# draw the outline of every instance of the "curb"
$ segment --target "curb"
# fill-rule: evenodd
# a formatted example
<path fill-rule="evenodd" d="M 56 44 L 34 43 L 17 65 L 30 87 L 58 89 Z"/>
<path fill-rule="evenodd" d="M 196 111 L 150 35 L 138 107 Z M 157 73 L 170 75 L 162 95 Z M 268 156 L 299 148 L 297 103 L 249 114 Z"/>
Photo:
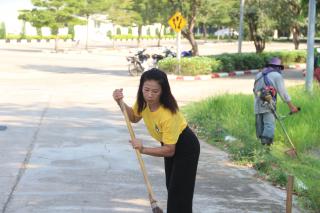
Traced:
<path fill-rule="evenodd" d="M 184 80 L 188 81 L 197 80 L 208 80 L 216 78 L 229 77 L 240 76 L 245 75 L 249 75 L 258 73 L 260 70 L 258 69 L 254 69 L 256 70 L 237 71 L 227 72 L 215 73 L 210 74 L 212 75 L 207 75 L 189 76 L 169 75 L 168 74 L 168 79 L 171 80 Z M 285 66 L 286 69 L 305 69 L 306 65 L 307 64 L 295 64 L 291 65 Z"/>
<path fill-rule="evenodd" d="M 302 64 L 296 64 L 285 66 L 285 68 L 296 69 L 305 69 L 306 68 L 306 64 L 304 63 L 300 63 Z"/>
<path fill-rule="evenodd" d="M 231 77 L 238 76 L 255 74 L 259 72 L 261 70 L 256 69 L 256 70 L 237 71 L 228 72 L 214 73 L 210 75 L 206 75 L 190 76 L 168 75 L 168 79 L 171 80 L 184 80 L 188 81 L 195 80 L 209 80 L 214 78 Z"/>

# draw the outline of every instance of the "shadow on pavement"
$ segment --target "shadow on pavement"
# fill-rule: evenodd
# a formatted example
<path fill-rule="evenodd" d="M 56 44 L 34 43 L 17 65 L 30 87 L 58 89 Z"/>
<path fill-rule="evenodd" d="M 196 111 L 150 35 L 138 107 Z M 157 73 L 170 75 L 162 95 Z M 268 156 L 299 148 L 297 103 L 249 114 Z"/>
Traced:
<path fill-rule="evenodd" d="M 95 74 L 104 75 L 121 76 L 125 77 L 129 76 L 128 71 L 123 69 L 121 70 L 117 70 L 99 69 L 95 69 L 83 67 L 71 67 L 61 66 L 41 65 L 26 65 L 21 67 L 24 69 L 30 69 L 40 71 L 55 73 L 66 74 Z"/>
<path fill-rule="evenodd" d="M 42 52 L 42 50 L 38 49 L 40 50 L 30 49 L 12 49 L 14 48 L 10 49 L 2 49 L 4 48 L 0 49 L 0 51 L 4 51 L 19 52 Z"/>

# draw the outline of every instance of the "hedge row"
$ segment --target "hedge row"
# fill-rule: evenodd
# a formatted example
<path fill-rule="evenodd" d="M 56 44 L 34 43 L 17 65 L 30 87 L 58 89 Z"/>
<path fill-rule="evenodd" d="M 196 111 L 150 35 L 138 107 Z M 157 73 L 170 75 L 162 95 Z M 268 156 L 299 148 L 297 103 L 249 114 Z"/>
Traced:
<path fill-rule="evenodd" d="M 208 74 L 213 72 L 213 70 L 217 70 L 221 65 L 221 62 L 213 58 L 205 57 L 193 57 L 189 58 L 181 58 L 180 66 L 180 70 L 181 74 L 186 75 Z M 168 73 L 175 73 L 178 68 L 178 66 L 177 59 L 175 58 L 170 57 L 159 61 L 158 64 L 160 69 Z"/>
<path fill-rule="evenodd" d="M 60 39 L 72 39 L 72 35 L 71 34 L 65 35 L 53 35 L 47 36 L 31 35 L 20 35 L 8 34 L 7 36 L 6 34 L 6 39 L 12 40 L 13 39 L 17 39 L 17 40 L 21 39 L 25 39 L 29 40 L 36 39 L 40 40 L 43 39 L 55 39 L 57 37 Z"/>
<path fill-rule="evenodd" d="M 203 57 L 181 58 L 180 67 L 181 65 L 180 74 L 185 75 L 196 75 L 207 74 L 217 72 L 227 72 L 240 70 L 259 69 L 263 68 L 268 61 L 273 57 L 279 57 L 282 61 L 284 65 L 289 65 L 293 63 L 305 63 L 306 59 L 306 51 L 283 51 L 281 52 L 268 52 L 259 54 L 253 53 L 243 53 L 225 54 Z M 178 65 L 176 58 L 167 58 L 159 61 L 159 68 L 169 73 L 175 73 L 177 69 Z"/>
<path fill-rule="evenodd" d="M 113 35 L 108 37 L 111 39 L 125 40 L 138 39 L 138 36 L 130 35 Z M 149 36 L 142 36 L 139 38 L 144 39 L 157 39 L 160 37 L 156 36 L 151 36 L 147 35 Z M 176 37 L 173 35 L 162 35 L 161 38 L 164 39 L 166 38 L 173 39 Z"/>
<path fill-rule="evenodd" d="M 278 37 L 280 38 L 273 39 L 273 41 L 278 42 L 285 42 L 285 43 L 289 42 L 293 42 L 293 39 L 292 38 L 284 37 Z M 299 41 L 301 43 L 307 43 L 307 37 L 303 38 L 300 38 Z M 318 34 L 317 37 L 314 37 L 314 41 L 315 43 L 319 43 L 320 42 L 320 38 Z"/>

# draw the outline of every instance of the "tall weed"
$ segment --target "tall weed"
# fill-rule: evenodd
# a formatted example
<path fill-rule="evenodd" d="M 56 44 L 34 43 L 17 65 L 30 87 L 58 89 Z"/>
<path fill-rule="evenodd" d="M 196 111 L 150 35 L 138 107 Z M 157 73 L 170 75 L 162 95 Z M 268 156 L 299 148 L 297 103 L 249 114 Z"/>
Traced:
<path fill-rule="evenodd" d="M 253 110 L 253 95 L 234 94 L 236 95 L 226 94 L 221 96 L 209 98 L 203 101 L 191 104 L 183 108 L 191 125 L 195 127 L 199 131 L 200 135 L 206 138 L 208 142 L 213 143 L 228 151 L 233 159 L 239 162 L 252 164 L 266 179 L 276 184 L 285 186 L 288 174 L 294 175 L 296 179 L 295 190 L 305 208 L 310 208 L 316 212 L 320 211 L 320 135 L 320 89 L 316 82 L 312 94 L 307 94 L 304 87 L 301 86 L 289 88 L 289 92 L 292 98 L 292 102 L 301 108 L 301 112 L 288 116 L 288 106 L 279 100 L 278 103 L 278 113 L 286 117 L 282 120 L 288 133 L 297 149 L 298 154 L 298 158 L 293 159 L 283 153 L 291 147 L 277 121 L 274 144 L 271 148 L 271 151 L 267 151 L 256 138 L 255 133 L 255 118 Z M 231 136 L 237 139 L 234 141 L 229 141 L 225 140 L 226 136 Z"/>

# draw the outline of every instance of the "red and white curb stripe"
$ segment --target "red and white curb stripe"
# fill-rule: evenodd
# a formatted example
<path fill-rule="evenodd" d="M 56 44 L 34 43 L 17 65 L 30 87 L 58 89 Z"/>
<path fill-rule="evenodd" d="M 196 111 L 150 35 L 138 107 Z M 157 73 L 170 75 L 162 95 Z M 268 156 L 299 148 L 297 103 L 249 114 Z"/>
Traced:
<path fill-rule="evenodd" d="M 173 80 L 184 80 L 188 81 L 195 80 L 209 80 L 214 78 L 231 77 L 245 75 L 255 74 L 259 72 L 261 70 L 256 69 L 255 70 L 237 71 L 227 72 L 213 73 L 209 75 L 188 76 L 170 75 L 168 75 L 168 79 Z M 306 68 L 306 64 L 293 64 L 295 65 L 290 65 L 285 68 L 296 69 L 304 69 Z"/>
<path fill-rule="evenodd" d="M 293 64 L 295 65 L 290 65 L 286 68 L 295 69 L 305 69 L 306 68 L 306 64 Z"/>
<path fill-rule="evenodd" d="M 259 72 L 260 70 L 257 69 L 255 70 L 238 71 L 228 72 L 213 73 L 210 75 L 206 75 L 190 76 L 168 75 L 168 79 L 173 80 L 209 80 L 215 78 L 229 77 L 246 75 L 255 74 Z"/>

